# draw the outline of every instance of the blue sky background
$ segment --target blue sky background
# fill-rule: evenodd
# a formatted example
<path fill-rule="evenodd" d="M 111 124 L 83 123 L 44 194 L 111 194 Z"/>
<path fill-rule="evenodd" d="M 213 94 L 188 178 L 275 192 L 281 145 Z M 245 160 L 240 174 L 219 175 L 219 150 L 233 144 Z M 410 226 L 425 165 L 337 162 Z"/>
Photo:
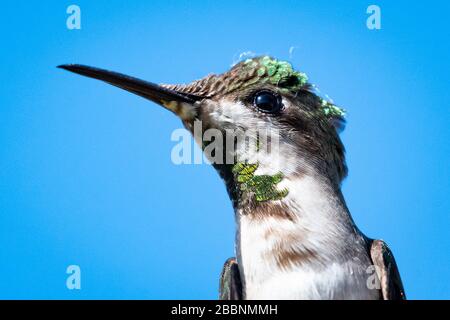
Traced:
<path fill-rule="evenodd" d="M 173 165 L 169 155 L 175 143 L 169 140 L 172 131 L 182 125 L 174 115 L 145 100 L 110 86 L 57 69 L 56 64 L 81 63 L 112 69 L 157 82 L 188 82 L 212 72 L 224 72 L 241 52 L 249 51 L 289 60 L 289 47 L 296 46 L 290 61 L 339 104 L 348 110 L 348 123 L 342 137 L 346 146 L 350 173 L 343 186 L 348 205 L 359 227 L 369 236 L 387 240 L 396 257 L 408 297 L 413 299 L 450 298 L 449 109 L 449 4 L 445 1 L 338 1 L 259 1 L 232 2 L 118 1 L 17 1 L 2 3 L 0 25 L 1 40 L 0 137 L 0 298 L 55 299 L 103 298 L 188 299 L 217 298 L 218 275 L 225 259 L 233 255 L 234 227 L 232 208 L 222 183 L 209 165 Z M 374 32 L 366 28 L 366 7 L 374 3 L 382 8 L 382 29 Z M 82 30 L 66 29 L 66 7 L 74 3 L 82 8 Z M 78 264 L 82 271 L 82 290 L 66 289 L 66 266 Z"/>

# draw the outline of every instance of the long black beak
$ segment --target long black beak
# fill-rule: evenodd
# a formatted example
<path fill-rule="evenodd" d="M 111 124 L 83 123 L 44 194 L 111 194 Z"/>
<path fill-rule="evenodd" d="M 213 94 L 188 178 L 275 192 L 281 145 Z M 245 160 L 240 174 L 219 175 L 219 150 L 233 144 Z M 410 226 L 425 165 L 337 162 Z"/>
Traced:
<path fill-rule="evenodd" d="M 190 94 L 183 93 L 163 87 L 163 86 L 119 73 L 98 68 L 76 64 L 66 64 L 58 66 L 58 67 L 81 75 L 100 80 L 138 95 L 152 101 L 162 105 L 172 102 L 183 102 L 191 104 L 202 99 L 202 97 Z"/>

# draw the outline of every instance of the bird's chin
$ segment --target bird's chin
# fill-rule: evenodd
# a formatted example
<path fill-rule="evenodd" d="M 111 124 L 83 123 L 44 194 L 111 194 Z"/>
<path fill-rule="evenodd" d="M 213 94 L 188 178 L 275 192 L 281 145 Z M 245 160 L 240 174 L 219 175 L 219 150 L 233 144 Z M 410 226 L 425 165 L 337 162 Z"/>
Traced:
<path fill-rule="evenodd" d="M 185 126 L 190 123 L 193 123 L 195 119 L 196 119 L 198 114 L 197 109 L 198 111 L 198 107 L 195 103 L 193 104 L 184 102 L 174 101 L 162 101 L 162 106 L 176 114 L 183 122 Z"/>

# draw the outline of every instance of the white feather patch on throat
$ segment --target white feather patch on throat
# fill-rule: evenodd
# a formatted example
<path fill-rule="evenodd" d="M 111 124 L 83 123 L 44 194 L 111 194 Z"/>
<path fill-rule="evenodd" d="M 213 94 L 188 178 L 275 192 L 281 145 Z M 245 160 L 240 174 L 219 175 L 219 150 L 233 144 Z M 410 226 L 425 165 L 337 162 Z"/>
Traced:
<path fill-rule="evenodd" d="M 337 198 L 333 197 L 319 181 L 309 176 L 283 180 L 279 188 L 289 188 L 289 194 L 280 201 L 295 215 L 296 220 L 284 219 L 278 216 L 256 217 L 246 214 L 237 214 L 236 254 L 242 278 L 246 299 L 378 299 L 379 291 L 369 289 L 366 284 L 367 276 L 366 270 L 371 264 L 368 254 L 359 234 L 355 233 L 351 220 Z M 287 257 L 296 263 L 280 265 L 279 257 L 282 252 L 288 253 Z"/>

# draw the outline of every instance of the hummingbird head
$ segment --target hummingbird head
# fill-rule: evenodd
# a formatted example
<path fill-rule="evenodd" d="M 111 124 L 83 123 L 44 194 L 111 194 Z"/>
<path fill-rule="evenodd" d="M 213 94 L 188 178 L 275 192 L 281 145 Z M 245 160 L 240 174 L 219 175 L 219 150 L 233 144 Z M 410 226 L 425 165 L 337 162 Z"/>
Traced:
<path fill-rule="evenodd" d="M 214 149 L 208 156 L 226 183 L 232 199 L 237 200 L 242 193 L 251 193 L 257 201 L 280 200 L 289 191 L 275 187 L 285 177 L 307 174 L 322 177 L 338 188 L 347 171 L 344 155 L 345 151 L 338 134 L 344 123 L 344 111 L 314 94 L 305 74 L 294 70 L 290 63 L 265 56 L 244 60 L 235 65 L 228 71 L 219 75 L 212 74 L 186 85 L 159 85 L 110 71 L 79 65 L 63 65 L 58 67 L 86 76 L 98 79 L 141 96 L 159 104 L 178 115 L 187 129 L 196 135 L 195 129 L 200 128 L 202 140 L 196 139 L 206 152 L 214 139 Z M 244 135 L 254 139 L 257 146 L 256 150 L 248 147 L 246 143 L 236 146 L 236 141 Z M 262 139 L 266 144 L 263 149 L 259 145 Z M 214 132 L 205 140 L 208 130 Z M 232 136 L 233 142 L 229 143 L 228 137 Z"/>

